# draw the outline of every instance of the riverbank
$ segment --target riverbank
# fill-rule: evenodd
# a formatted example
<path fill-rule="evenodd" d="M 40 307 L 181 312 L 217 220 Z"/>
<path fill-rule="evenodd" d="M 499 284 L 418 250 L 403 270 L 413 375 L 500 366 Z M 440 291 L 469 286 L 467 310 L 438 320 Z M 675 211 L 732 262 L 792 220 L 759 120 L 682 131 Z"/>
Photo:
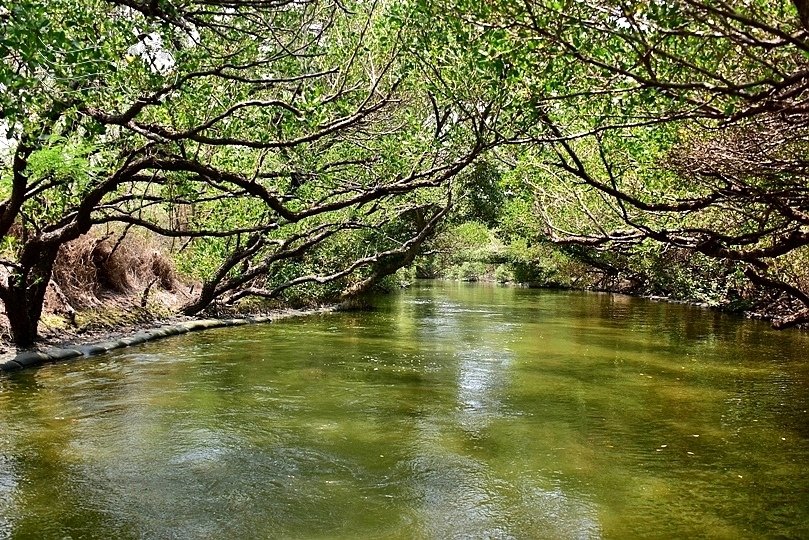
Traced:
<path fill-rule="evenodd" d="M 122 303 L 122 299 L 108 300 L 104 309 L 74 314 L 71 320 L 84 319 L 84 326 L 67 326 L 65 317 L 58 317 L 52 313 L 45 315 L 43 322 L 43 337 L 33 348 L 18 351 L 10 342 L 0 342 L 0 373 L 13 371 L 71 359 L 92 356 L 129 346 L 205 329 L 273 322 L 277 320 L 333 311 L 339 307 L 335 305 L 305 309 L 286 308 L 253 313 L 231 312 L 216 318 L 199 318 L 172 314 L 168 309 L 169 304 L 177 303 L 173 294 L 170 302 L 165 298 L 150 309 Z M 692 306 L 769 322 L 776 320 L 776 316 L 770 313 L 726 309 L 727 306 L 679 299 L 657 295 L 645 295 L 622 290 L 597 289 L 578 287 L 552 286 L 511 282 L 501 282 L 493 279 L 460 280 L 446 279 L 451 282 L 479 282 L 495 285 L 529 288 L 594 292 L 606 294 L 617 294 L 651 301 Z"/>
<path fill-rule="evenodd" d="M 46 291 L 38 326 L 38 339 L 32 347 L 19 349 L 14 345 L 9 321 L 5 313 L 5 307 L 0 301 L 0 372 L 101 353 L 118 348 L 203 329 L 271 321 L 333 309 L 317 307 L 294 309 L 279 304 L 248 302 L 234 308 L 222 308 L 206 313 L 206 318 L 181 315 L 182 307 L 194 299 L 203 283 L 177 272 L 170 249 L 153 238 L 125 234 L 116 240 L 109 235 L 98 232 L 84 236 L 61 249 Z M 0 280 L 9 280 L 7 269 L 0 267 Z"/>
<path fill-rule="evenodd" d="M 334 311 L 338 306 L 326 306 L 304 310 L 286 309 L 271 311 L 261 314 L 248 314 L 227 318 L 208 318 L 178 317 L 168 318 L 148 328 L 125 327 L 106 332 L 98 331 L 91 332 L 78 339 L 69 339 L 57 342 L 52 340 L 43 340 L 33 348 L 20 351 L 7 347 L 0 355 L 0 374 L 39 366 L 51 363 L 98 355 L 114 350 L 187 333 L 209 329 L 273 322 L 278 320 Z"/>
<path fill-rule="evenodd" d="M 784 298 L 761 297 L 753 309 L 744 309 L 735 304 L 729 303 L 718 303 L 678 298 L 670 296 L 643 293 L 631 287 L 624 287 L 618 286 L 611 288 L 580 286 L 573 286 L 557 283 L 549 284 L 506 281 L 499 280 L 490 275 L 486 275 L 473 279 L 461 279 L 439 278 L 449 281 L 472 283 L 484 283 L 525 288 L 590 292 L 621 295 L 658 302 L 691 306 L 770 323 L 775 329 L 784 329 L 779 326 L 778 322 L 800 307 L 792 305 Z M 806 329 L 808 325 L 798 325 L 786 327 L 791 328 Z"/>

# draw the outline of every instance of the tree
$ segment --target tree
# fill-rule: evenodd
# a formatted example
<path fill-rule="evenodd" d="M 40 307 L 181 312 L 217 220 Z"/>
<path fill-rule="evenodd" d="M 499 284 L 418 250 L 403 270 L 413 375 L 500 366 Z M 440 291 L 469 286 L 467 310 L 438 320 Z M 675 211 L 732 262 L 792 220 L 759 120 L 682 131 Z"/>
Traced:
<path fill-rule="evenodd" d="M 247 296 L 273 297 L 299 285 L 338 283 L 355 294 L 409 261 L 446 212 L 443 187 L 499 137 L 491 126 L 498 105 L 492 101 L 457 108 L 458 101 L 429 89 L 414 78 L 419 73 L 402 58 L 402 30 L 385 23 L 388 7 L 383 3 L 283 0 L 268 2 L 193 0 L 178 2 L 119 0 L 58 0 L 46 3 L 23 0 L 0 14 L 0 83 L 7 88 L 0 103 L 11 150 L 0 171 L 8 189 L 0 206 L 0 238 L 11 246 L 2 262 L 11 274 L 0 290 L 15 342 L 23 347 L 34 342 L 45 292 L 60 247 L 100 225 L 143 228 L 154 234 L 189 241 L 190 258 L 206 259 L 201 293 L 182 310 L 193 315 L 216 301 L 235 302 Z M 394 239 L 377 234 L 399 216 L 417 210 L 428 212 L 418 228 Z M 349 253 L 326 259 L 330 242 L 351 246 Z M 310 255 L 322 268 L 300 262 Z M 343 279 L 356 273 L 359 281 L 352 284 Z"/>
<path fill-rule="evenodd" d="M 780 328 L 809 320 L 809 282 L 789 270 L 805 258 L 809 242 L 805 166 L 807 116 L 809 35 L 805 2 L 711 2 L 696 0 L 674 3 L 651 1 L 607 2 L 535 2 L 506 0 L 482 5 L 461 1 L 454 3 L 455 14 L 469 31 L 487 36 L 481 62 L 493 73 L 517 73 L 514 93 L 524 96 L 524 106 L 533 110 L 536 120 L 529 150 L 521 156 L 527 180 L 538 185 L 540 208 L 547 220 L 547 234 L 557 241 L 614 250 L 627 249 L 649 240 L 741 265 L 754 284 L 781 291 L 804 305 L 775 324 Z M 570 192 L 569 205 L 559 201 Z"/>

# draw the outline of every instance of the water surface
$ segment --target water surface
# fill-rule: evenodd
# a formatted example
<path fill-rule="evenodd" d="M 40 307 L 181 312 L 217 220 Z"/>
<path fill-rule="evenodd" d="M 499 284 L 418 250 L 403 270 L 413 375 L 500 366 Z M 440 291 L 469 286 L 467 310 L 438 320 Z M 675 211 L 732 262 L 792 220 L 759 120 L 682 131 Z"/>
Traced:
<path fill-rule="evenodd" d="M 325 315 L 264 325 L 211 330 L 126 349 L 108 355 L 0 377 L 0 538 L 651 538 L 706 537 L 717 538 L 809 538 L 809 335 L 795 331 L 777 333 L 764 325 L 698 309 L 615 296 L 440 283 L 420 286 L 381 301 L 377 311 Z"/>

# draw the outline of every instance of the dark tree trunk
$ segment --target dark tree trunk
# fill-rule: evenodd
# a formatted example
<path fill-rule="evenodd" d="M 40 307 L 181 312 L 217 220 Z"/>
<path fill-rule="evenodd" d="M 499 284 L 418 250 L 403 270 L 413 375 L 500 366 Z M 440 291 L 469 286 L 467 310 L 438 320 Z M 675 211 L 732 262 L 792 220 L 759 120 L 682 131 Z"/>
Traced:
<path fill-rule="evenodd" d="M 34 241 L 25 246 L 21 257 L 20 268 L 14 271 L 9 278 L 8 285 L 2 288 L 1 294 L 10 326 L 13 342 L 19 347 L 27 347 L 33 345 L 36 340 L 38 324 L 43 308 L 44 298 L 52 273 L 59 245 L 45 245 Z"/>
<path fill-rule="evenodd" d="M 191 301 L 182 307 L 181 311 L 184 315 L 191 316 L 197 315 L 211 304 L 216 299 L 216 283 L 209 281 L 204 284 L 200 293 L 196 299 Z"/>
<path fill-rule="evenodd" d="M 804 29 L 809 30 L 809 0 L 793 0 L 793 3 L 797 10 L 799 15 L 800 20 Z"/>

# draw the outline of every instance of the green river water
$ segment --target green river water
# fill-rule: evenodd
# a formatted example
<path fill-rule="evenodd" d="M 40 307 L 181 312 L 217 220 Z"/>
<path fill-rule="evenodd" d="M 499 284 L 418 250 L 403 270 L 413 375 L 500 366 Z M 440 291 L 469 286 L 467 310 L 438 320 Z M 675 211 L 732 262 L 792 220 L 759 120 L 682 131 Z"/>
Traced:
<path fill-rule="evenodd" d="M 0 377 L 0 538 L 548 538 L 809 538 L 809 335 L 796 331 L 777 333 L 766 325 L 689 307 L 608 295 L 440 283 L 423 285 L 380 300 L 377 311 L 333 314 L 184 335 L 102 356 Z"/>

